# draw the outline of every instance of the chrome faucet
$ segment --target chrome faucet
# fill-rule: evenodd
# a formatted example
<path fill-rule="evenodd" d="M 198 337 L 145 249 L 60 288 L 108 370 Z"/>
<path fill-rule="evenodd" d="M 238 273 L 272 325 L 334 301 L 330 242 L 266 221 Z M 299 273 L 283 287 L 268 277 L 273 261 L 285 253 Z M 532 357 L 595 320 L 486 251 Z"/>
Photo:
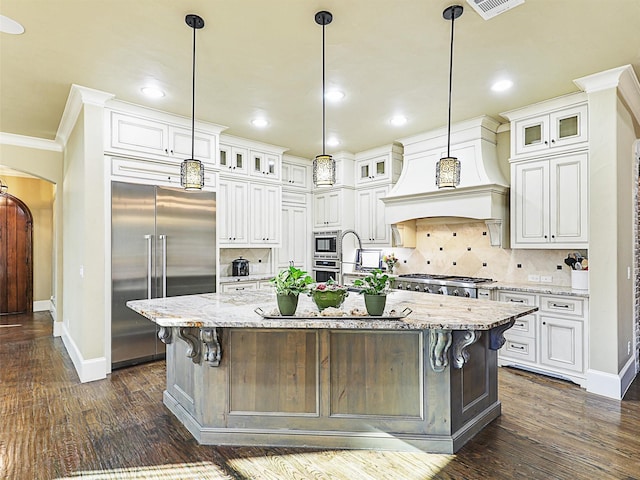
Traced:
<path fill-rule="evenodd" d="M 343 284 L 343 270 L 342 266 L 344 263 L 348 263 L 356 265 L 356 266 L 361 265 L 361 256 L 359 261 L 353 262 L 343 262 L 343 255 L 342 242 L 344 238 L 347 234 L 352 234 L 356 237 L 358 245 L 358 249 L 362 251 L 362 244 L 360 236 L 352 229 L 348 229 L 341 232 L 339 240 L 340 246 L 339 250 L 340 254 L 340 273 L 339 271 L 340 279 L 340 284 Z"/>

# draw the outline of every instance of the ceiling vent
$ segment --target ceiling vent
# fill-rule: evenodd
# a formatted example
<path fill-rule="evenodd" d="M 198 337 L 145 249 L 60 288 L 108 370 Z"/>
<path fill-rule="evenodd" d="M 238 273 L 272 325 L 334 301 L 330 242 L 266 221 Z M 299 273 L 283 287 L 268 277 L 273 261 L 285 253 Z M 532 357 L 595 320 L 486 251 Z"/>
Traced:
<path fill-rule="evenodd" d="M 523 3 L 526 0 L 467 0 L 468 3 L 483 19 L 488 20 Z"/>

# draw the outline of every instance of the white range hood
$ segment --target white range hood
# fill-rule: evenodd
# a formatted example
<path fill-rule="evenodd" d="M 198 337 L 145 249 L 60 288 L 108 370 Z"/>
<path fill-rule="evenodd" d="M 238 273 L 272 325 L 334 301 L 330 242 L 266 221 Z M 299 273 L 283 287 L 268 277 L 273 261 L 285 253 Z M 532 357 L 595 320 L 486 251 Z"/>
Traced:
<path fill-rule="evenodd" d="M 454 189 L 438 189 L 435 183 L 436 162 L 447 154 L 447 132 L 445 128 L 401 140 L 404 147 L 403 169 L 397 183 L 383 200 L 385 207 L 385 220 L 387 224 L 395 224 L 421 218 L 446 217 L 458 217 L 485 220 L 488 226 L 492 245 L 508 247 L 509 186 L 498 165 L 496 146 L 496 133 L 500 124 L 489 117 L 484 116 L 453 125 L 451 131 L 451 155 L 457 157 L 461 163 L 460 186 Z"/>

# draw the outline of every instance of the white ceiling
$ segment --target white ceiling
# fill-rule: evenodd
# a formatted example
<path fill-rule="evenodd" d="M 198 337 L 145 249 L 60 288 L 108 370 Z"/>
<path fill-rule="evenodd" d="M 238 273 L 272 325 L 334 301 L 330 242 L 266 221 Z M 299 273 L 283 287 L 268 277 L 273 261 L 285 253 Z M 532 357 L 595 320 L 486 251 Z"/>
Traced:
<path fill-rule="evenodd" d="M 20 22 L 26 28 L 23 35 L 0 34 L 0 131 L 54 140 L 71 83 L 116 94 L 118 99 L 190 117 L 192 30 L 184 23 L 186 13 L 198 13 L 207 25 L 197 32 L 197 119 L 228 126 L 227 133 L 289 148 L 291 154 L 311 158 L 321 152 L 321 28 L 313 19 L 317 10 L 331 10 L 335 19 L 326 28 L 326 88 L 337 87 L 347 94 L 340 104 L 327 104 L 327 136 L 337 136 L 342 143 L 326 152 L 361 151 L 446 125 L 450 23 L 442 18 L 442 11 L 453 2 L 445 0 L 90 0 L 1 0 L 0 13 Z M 573 79 L 630 63 L 640 75 L 640 0 L 531 0 L 486 22 L 463 0 L 464 14 L 456 22 L 452 122 L 487 114 L 504 121 L 498 113 L 578 90 Z M 165 89 L 167 96 L 154 101 L 141 96 L 140 87 L 153 82 Z M 490 90 L 491 83 L 506 76 L 516 83 L 510 91 L 497 94 Z M 403 127 L 392 127 L 388 120 L 395 114 L 403 114 L 410 120 Z M 255 129 L 249 120 L 261 114 L 271 122 L 267 128 Z"/>

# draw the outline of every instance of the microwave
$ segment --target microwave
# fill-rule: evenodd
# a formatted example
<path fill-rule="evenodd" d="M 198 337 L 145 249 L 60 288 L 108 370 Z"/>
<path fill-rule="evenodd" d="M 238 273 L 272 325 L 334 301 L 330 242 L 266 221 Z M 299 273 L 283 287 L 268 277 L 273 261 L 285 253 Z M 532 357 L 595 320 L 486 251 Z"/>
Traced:
<path fill-rule="evenodd" d="M 334 231 L 314 232 L 313 235 L 313 256 L 316 258 L 331 258 L 338 259 L 340 254 L 340 233 L 339 229 Z"/>

